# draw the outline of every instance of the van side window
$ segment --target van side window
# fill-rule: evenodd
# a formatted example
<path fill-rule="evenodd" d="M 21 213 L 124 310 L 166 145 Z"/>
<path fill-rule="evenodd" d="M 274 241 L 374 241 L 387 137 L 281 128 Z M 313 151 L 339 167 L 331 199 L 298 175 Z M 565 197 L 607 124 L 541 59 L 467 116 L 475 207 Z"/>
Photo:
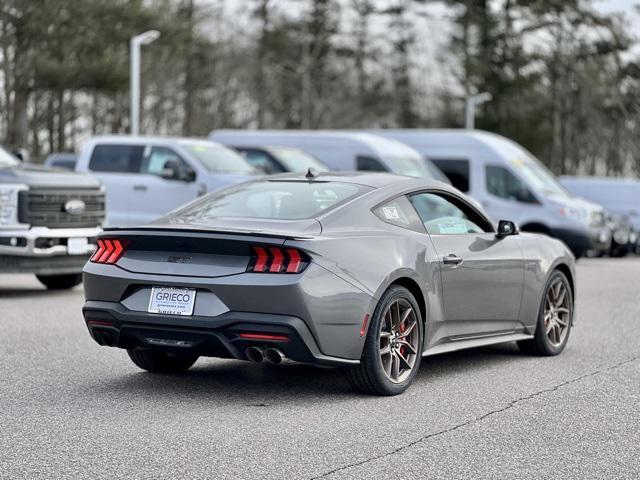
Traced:
<path fill-rule="evenodd" d="M 478 213 L 470 207 L 448 195 L 436 193 L 420 193 L 409 196 L 411 203 L 416 210 L 427 231 L 431 235 L 443 235 L 476 234 L 494 231 L 492 225 Z"/>
<path fill-rule="evenodd" d="M 430 157 L 431 161 L 445 174 L 455 188 L 463 192 L 468 192 L 470 185 L 470 164 L 468 160 L 458 159 L 438 159 Z"/>
<path fill-rule="evenodd" d="M 486 184 L 487 191 L 494 196 L 508 200 L 516 201 L 524 203 L 538 203 L 538 201 L 524 183 L 506 168 L 495 165 L 487 165 L 485 170 Z"/>
<path fill-rule="evenodd" d="M 389 171 L 378 160 L 372 157 L 364 156 L 356 156 L 356 169 L 359 171 L 371 171 L 382 172 Z"/>
<path fill-rule="evenodd" d="M 96 145 L 92 152 L 89 164 L 90 171 L 103 172 L 130 173 L 134 173 L 139 171 L 142 158 L 145 147 L 141 145 Z"/>

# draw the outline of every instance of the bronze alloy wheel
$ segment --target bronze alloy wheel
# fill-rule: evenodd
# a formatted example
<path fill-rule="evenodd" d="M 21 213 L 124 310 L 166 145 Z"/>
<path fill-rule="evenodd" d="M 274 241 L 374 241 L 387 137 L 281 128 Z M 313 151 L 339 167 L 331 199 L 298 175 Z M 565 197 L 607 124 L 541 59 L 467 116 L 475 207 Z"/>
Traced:
<path fill-rule="evenodd" d="M 410 375 L 416 363 L 419 345 L 419 330 L 417 326 L 417 317 L 411 304 L 403 298 L 399 298 L 390 304 L 385 311 L 383 320 L 380 325 L 379 343 L 380 355 L 384 373 L 393 383 L 401 383 Z"/>
<path fill-rule="evenodd" d="M 545 331 L 550 343 L 555 347 L 559 346 L 564 342 L 565 338 L 568 333 L 571 320 L 571 300 L 568 294 L 566 285 L 561 278 L 557 278 L 548 289 L 544 306 L 544 319 L 543 323 Z"/>

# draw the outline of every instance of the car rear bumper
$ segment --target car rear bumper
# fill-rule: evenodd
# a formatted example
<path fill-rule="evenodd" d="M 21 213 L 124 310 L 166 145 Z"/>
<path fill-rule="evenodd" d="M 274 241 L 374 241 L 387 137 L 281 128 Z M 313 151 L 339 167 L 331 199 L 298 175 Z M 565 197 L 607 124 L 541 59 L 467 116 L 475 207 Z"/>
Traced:
<path fill-rule="evenodd" d="M 118 341 L 110 342 L 115 346 L 126 348 L 133 346 L 147 347 L 152 345 L 141 332 L 151 330 L 161 338 L 197 336 L 199 340 L 189 347 L 200 351 L 202 356 L 216 356 L 245 359 L 244 350 L 248 346 L 262 346 L 260 342 L 240 340 L 239 332 L 271 331 L 289 334 L 289 341 L 279 345 L 284 353 L 297 361 L 330 365 L 359 363 L 365 338 L 360 333 L 364 315 L 373 313 L 377 300 L 328 270 L 313 263 L 301 274 L 293 275 L 245 273 L 214 277 L 149 274 L 130 272 L 116 265 L 88 263 L 84 267 L 84 282 L 86 302 L 83 310 L 86 322 L 111 322 L 106 328 L 111 328 Z M 192 315 L 187 316 L 147 313 L 153 287 L 172 287 L 193 289 L 197 292 Z M 105 325 L 94 323 L 90 329 Z M 225 348 L 212 347 L 217 342 Z"/>
<path fill-rule="evenodd" d="M 290 359 L 299 362 L 331 366 L 345 366 L 359 364 L 358 360 L 333 357 L 322 354 L 314 337 L 303 320 L 293 316 L 230 311 L 215 317 L 195 316 L 189 317 L 160 315 L 131 311 L 119 303 L 95 301 L 87 301 L 83 308 L 84 318 L 91 336 L 101 345 L 105 345 L 128 349 L 137 348 L 156 348 L 168 351 L 193 353 L 202 356 L 248 360 L 245 352 L 248 347 L 274 347 L 279 349 Z M 243 335 L 249 335 L 254 338 L 243 338 Z"/>

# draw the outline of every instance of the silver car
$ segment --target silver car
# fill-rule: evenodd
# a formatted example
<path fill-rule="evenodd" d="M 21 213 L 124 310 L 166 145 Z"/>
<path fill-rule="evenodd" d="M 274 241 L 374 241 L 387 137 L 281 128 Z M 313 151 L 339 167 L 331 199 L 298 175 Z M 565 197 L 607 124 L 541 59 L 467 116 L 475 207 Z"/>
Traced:
<path fill-rule="evenodd" d="M 424 356 L 472 347 L 516 341 L 523 352 L 556 356 L 565 348 L 573 321 L 575 286 L 574 257 L 562 242 L 539 234 L 520 234 L 512 221 L 501 221 L 497 230 L 484 213 L 455 188 L 439 182 L 379 173 L 306 173 L 266 177 L 209 194 L 143 228 L 109 229 L 100 237 L 98 249 L 84 268 L 85 302 L 83 313 L 89 332 L 98 344 L 126 349 L 135 365 L 152 372 L 179 372 L 189 369 L 200 356 L 278 363 L 289 361 L 345 368 L 352 383 L 363 392 L 385 395 L 400 394 L 411 384 Z"/>

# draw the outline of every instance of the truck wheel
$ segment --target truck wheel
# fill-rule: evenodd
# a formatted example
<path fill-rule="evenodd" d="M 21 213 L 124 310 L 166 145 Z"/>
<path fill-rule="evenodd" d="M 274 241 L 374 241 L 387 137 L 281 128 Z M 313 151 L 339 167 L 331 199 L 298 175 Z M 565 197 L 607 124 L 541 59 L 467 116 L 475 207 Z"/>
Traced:
<path fill-rule="evenodd" d="M 68 274 L 64 275 L 36 275 L 39 281 L 44 285 L 50 290 L 59 290 L 70 289 L 78 285 L 82 282 L 82 274 Z"/>

